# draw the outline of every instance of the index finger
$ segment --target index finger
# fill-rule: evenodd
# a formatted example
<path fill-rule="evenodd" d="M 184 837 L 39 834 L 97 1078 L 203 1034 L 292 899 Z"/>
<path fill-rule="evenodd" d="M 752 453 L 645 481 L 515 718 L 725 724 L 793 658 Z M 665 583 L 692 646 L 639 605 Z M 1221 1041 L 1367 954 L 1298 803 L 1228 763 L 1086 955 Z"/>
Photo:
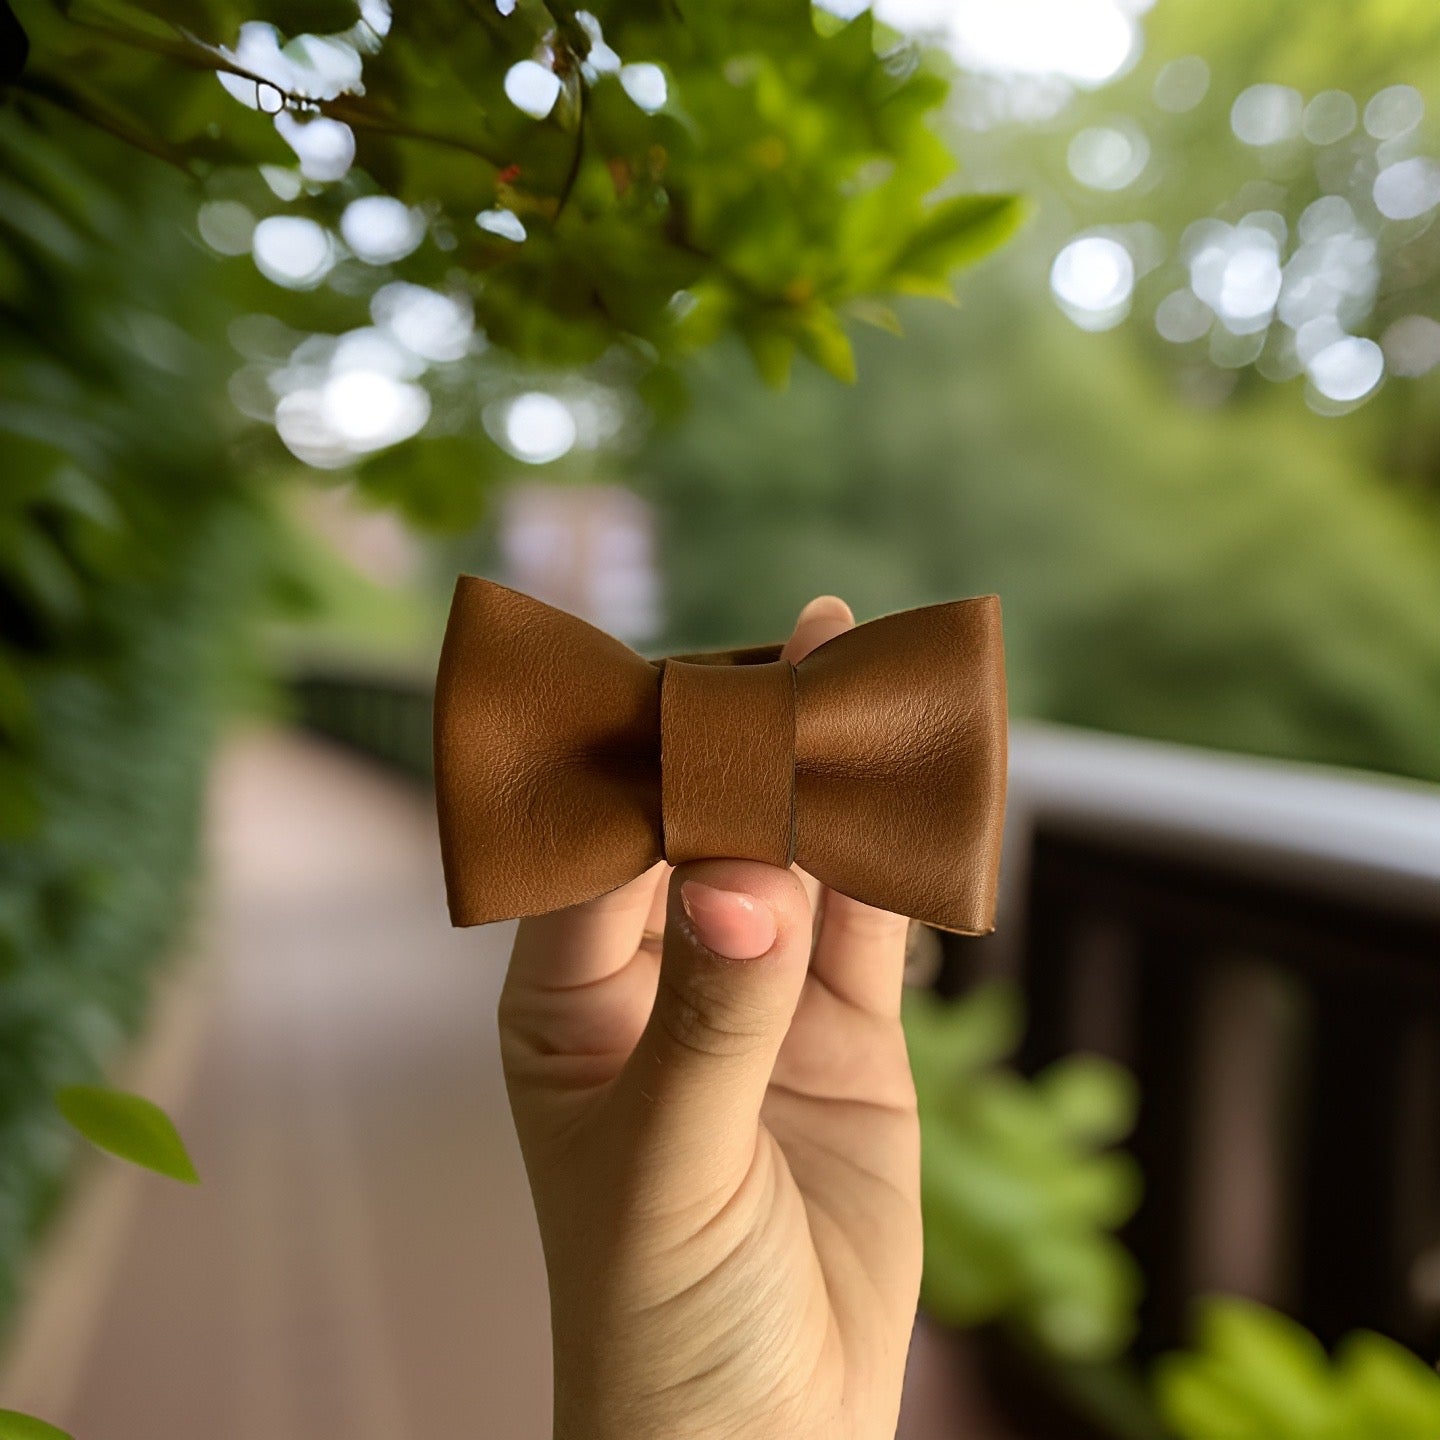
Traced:
<path fill-rule="evenodd" d="M 592 900 L 520 921 L 510 964 L 510 981 L 544 990 L 569 990 L 592 984 L 622 969 L 637 952 L 656 892 L 671 868 L 662 860 L 628 883 Z"/>
<path fill-rule="evenodd" d="M 817 934 L 812 960 L 812 975 L 843 1001 L 862 1009 L 890 1017 L 899 1013 L 909 920 L 826 889 L 817 920 Z M 854 626 L 854 615 L 839 597 L 824 596 L 810 602 L 801 613 L 796 629 L 782 654 L 787 659 L 798 662 L 819 645 Z"/>

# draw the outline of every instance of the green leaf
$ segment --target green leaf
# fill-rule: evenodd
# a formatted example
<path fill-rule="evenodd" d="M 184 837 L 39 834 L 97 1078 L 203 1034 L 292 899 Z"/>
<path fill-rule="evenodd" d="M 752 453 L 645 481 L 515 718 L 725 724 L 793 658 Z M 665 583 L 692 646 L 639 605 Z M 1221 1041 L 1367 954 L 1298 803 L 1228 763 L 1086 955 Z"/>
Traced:
<path fill-rule="evenodd" d="M 1177 1353 L 1161 1357 L 1155 1368 L 1153 1382 L 1158 1410 L 1167 1429 L 1184 1440 L 1262 1440 L 1253 1411 L 1244 1396 L 1235 1394 L 1203 1361 L 1187 1353 Z M 1278 1435 L 1270 1440 L 1284 1440 Z"/>
<path fill-rule="evenodd" d="M 0 1410 L 0 1440 L 73 1440 L 69 1434 L 55 1426 L 31 1416 L 10 1410 Z"/>
<path fill-rule="evenodd" d="M 60 1113 L 80 1134 L 101 1149 L 140 1166 L 188 1184 L 199 1184 L 199 1178 L 182 1140 L 169 1117 L 152 1102 L 132 1094 L 96 1086 L 74 1085 L 60 1089 L 55 1098 Z"/>
<path fill-rule="evenodd" d="M 1384 1434 L 1388 1440 L 1433 1440 L 1440 1432 L 1440 1378 L 1435 1369 L 1394 1341 L 1373 1332 L 1356 1332 L 1343 1340 L 1336 1358 L 1346 1396 L 1346 1410 L 1353 1434 Z"/>
<path fill-rule="evenodd" d="M 1163 1357 L 1156 1371 L 1157 1396 L 1163 1416 L 1181 1440 L 1309 1440 L 1337 1435 L 1344 1393 L 1316 1337 L 1290 1319 L 1261 1305 L 1233 1297 L 1212 1297 L 1200 1302 L 1197 1348 Z M 1381 1427 L 1364 1431 L 1365 1435 L 1387 1433 Z"/>
<path fill-rule="evenodd" d="M 488 487 L 485 482 L 486 450 L 493 451 L 483 440 L 466 436 L 424 437 L 411 445 L 382 450 L 358 468 L 357 485 L 372 499 L 394 505 L 417 525 L 432 530 L 458 532 L 474 526 L 485 508 Z"/>
<path fill-rule="evenodd" d="M 800 348 L 807 356 L 833 377 L 847 384 L 853 384 L 857 377 L 855 356 L 851 342 L 835 312 L 830 308 L 817 306 L 808 310 L 802 318 L 798 335 Z"/>
<path fill-rule="evenodd" d="M 1014 195 L 972 194 L 954 197 L 934 207 L 898 253 L 892 267 L 892 280 L 897 287 L 910 293 L 935 294 L 955 270 L 987 255 L 1011 237 L 1025 218 L 1025 205 Z"/>
<path fill-rule="evenodd" d="M 802 1 L 684 9 L 683 26 L 670 0 L 609 0 L 595 9 L 609 46 L 630 60 L 660 67 L 668 97 L 655 114 L 635 103 L 616 74 L 585 74 L 571 62 L 592 44 L 571 7 L 523 0 L 505 17 L 487 2 L 469 8 L 462 26 L 442 0 L 414 0 L 378 46 L 356 0 L 258 0 L 258 7 L 166 0 L 31 0 L 20 16 L 36 15 L 25 87 L 106 132 L 183 167 L 259 216 L 272 213 L 276 197 L 250 167 L 285 155 L 270 117 L 238 107 L 216 82 L 242 21 L 274 22 L 298 68 L 326 37 L 363 55 L 363 85 L 314 101 L 323 114 L 351 126 L 358 143 L 354 179 L 284 201 L 329 224 L 354 183 L 423 207 L 452 253 L 446 264 L 473 278 L 479 327 L 494 350 L 547 366 L 588 365 L 620 343 L 638 342 L 661 363 L 738 331 L 770 384 L 783 388 L 797 347 L 832 375 L 850 378 L 855 362 L 838 322 L 797 314 L 819 295 L 834 304 L 911 291 L 944 295 L 951 261 L 982 250 L 995 199 L 976 200 L 957 236 L 955 202 L 928 207 L 925 199 L 954 176 L 956 159 L 930 120 L 949 92 L 953 67 L 940 51 L 882 36 L 867 9 L 845 22 Z M 563 92 L 550 116 L 538 122 L 506 98 L 505 76 L 555 32 L 566 59 Z M 477 210 L 498 204 L 513 212 L 528 230 L 523 245 L 475 228 Z M 361 299 L 387 277 L 356 270 L 346 298 Z M 406 269 L 419 284 L 436 258 L 419 252 Z M 882 307 L 861 318 L 893 329 L 894 315 Z M 292 302 L 318 318 L 327 296 Z M 755 323 L 749 313 L 770 307 L 779 313 Z M 47 217 L 16 211 L 34 229 Z"/>
<path fill-rule="evenodd" d="M 902 337 L 904 333 L 902 322 L 894 307 L 883 302 L 868 298 L 861 298 L 850 302 L 845 308 L 848 314 L 860 321 L 898 337 Z"/>
<path fill-rule="evenodd" d="M 905 995 L 904 1021 L 917 1081 L 939 1073 L 957 1077 L 994 1063 L 1009 1055 L 1019 1043 L 1025 1022 L 1018 990 L 1006 982 L 992 982 L 977 987 L 958 1002 L 944 1002 L 926 993 L 911 991 Z"/>
<path fill-rule="evenodd" d="M 1132 1076 L 1120 1066 L 1098 1055 L 1082 1054 L 1068 1057 L 1049 1066 L 1037 1079 L 1039 1091 L 1064 1131 L 1078 1140 L 1105 1143 L 1120 1140 L 1133 1127 L 1138 1107 L 1138 1091 Z"/>
<path fill-rule="evenodd" d="M 766 384 L 777 390 L 784 391 L 788 386 L 796 347 L 793 338 L 782 330 L 761 324 L 753 324 L 746 329 L 744 338 L 757 370 Z"/>

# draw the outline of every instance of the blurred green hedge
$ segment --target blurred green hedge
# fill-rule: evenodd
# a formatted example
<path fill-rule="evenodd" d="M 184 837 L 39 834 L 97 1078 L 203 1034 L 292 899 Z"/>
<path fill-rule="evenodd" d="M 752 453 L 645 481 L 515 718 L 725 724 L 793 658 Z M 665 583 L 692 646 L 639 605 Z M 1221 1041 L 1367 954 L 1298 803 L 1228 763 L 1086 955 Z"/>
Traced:
<path fill-rule="evenodd" d="M 0 1315 L 14 1299 L 22 1252 L 54 1196 L 71 1148 L 51 1097 L 60 1084 L 94 1077 L 104 1056 L 140 1020 L 150 973 L 177 938 L 194 880 L 203 777 L 218 718 L 251 678 L 247 627 L 267 578 L 271 521 L 236 478 L 219 415 L 218 347 L 203 342 L 223 321 L 206 286 L 210 264 L 178 219 L 194 197 L 183 182 L 120 146 L 42 129 L 14 106 L 0 114 L 0 443 L 6 460 L 0 517 Z"/>

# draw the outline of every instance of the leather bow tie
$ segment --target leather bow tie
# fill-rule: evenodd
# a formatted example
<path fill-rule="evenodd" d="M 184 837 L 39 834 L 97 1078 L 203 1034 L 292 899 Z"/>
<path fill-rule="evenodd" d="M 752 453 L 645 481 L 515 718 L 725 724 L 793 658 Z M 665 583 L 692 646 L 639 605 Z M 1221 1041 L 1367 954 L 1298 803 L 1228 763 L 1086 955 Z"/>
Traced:
<path fill-rule="evenodd" d="M 434 757 L 440 836 L 451 919 L 460 926 L 538 913 L 594 898 L 636 877 L 656 862 L 728 856 L 801 866 L 825 885 L 867 903 L 961 933 L 982 934 L 993 928 L 1006 779 L 1006 709 L 999 601 L 991 595 L 887 615 L 836 636 L 795 664 L 780 659 L 778 646 L 649 660 L 578 618 L 483 578 L 458 580 L 439 665 L 434 712 Z"/>

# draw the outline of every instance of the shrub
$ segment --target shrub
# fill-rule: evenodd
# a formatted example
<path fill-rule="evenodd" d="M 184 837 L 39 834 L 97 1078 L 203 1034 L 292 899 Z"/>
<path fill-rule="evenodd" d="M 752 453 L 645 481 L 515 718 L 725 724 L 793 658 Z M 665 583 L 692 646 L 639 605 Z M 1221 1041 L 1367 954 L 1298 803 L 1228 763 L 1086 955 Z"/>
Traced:
<path fill-rule="evenodd" d="M 0 1313 L 13 1298 L 20 1255 L 56 1191 L 70 1149 L 51 1096 L 65 1082 L 93 1078 L 104 1055 L 142 1016 L 148 978 L 176 937 L 193 881 L 205 766 L 219 717 L 247 675 L 246 625 L 262 586 L 270 527 L 263 507 L 242 493 L 213 404 L 217 353 L 200 339 L 219 313 L 205 286 L 211 267 L 177 221 L 188 190 L 121 148 L 66 146 L 14 108 L 0 116 L 0 165 L 10 179 L 0 218 L 0 359 L 5 381 L 0 431 L 7 469 L 0 495 L 0 1167 Z"/>

